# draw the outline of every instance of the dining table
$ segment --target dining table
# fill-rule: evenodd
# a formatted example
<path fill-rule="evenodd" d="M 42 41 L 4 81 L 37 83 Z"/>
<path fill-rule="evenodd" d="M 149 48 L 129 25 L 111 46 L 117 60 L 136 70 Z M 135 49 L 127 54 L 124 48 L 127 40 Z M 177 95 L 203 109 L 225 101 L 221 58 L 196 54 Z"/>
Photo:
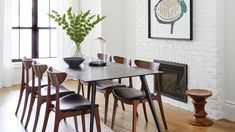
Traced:
<path fill-rule="evenodd" d="M 148 69 L 138 68 L 139 67 L 125 65 L 112 62 L 108 62 L 106 66 L 90 66 L 88 61 L 84 61 L 80 66 L 79 68 L 73 69 L 69 68 L 69 66 L 64 62 L 63 58 L 44 58 L 40 59 L 33 59 L 39 63 L 48 65 L 48 67 L 51 67 L 59 71 L 65 72 L 70 76 L 77 79 L 91 84 L 92 88 L 91 99 L 91 106 L 90 127 L 90 132 L 93 132 L 94 116 L 96 92 L 96 82 L 98 81 L 114 79 L 133 77 L 140 77 L 141 83 L 142 81 L 143 88 L 146 94 L 146 97 L 148 101 L 154 121 L 158 131 L 160 132 L 162 131 L 156 111 L 152 98 L 147 81 L 145 76 L 148 75 L 160 75 L 164 72 L 160 71 L 157 71 Z M 160 87 L 160 85 L 157 86 Z M 160 78 L 159 76 L 158 79 Z"/>

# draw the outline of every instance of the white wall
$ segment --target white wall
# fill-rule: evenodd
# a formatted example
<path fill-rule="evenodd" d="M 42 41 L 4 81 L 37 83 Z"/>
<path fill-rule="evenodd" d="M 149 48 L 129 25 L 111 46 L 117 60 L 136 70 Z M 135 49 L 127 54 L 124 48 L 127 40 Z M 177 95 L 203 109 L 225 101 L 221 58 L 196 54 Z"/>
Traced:
<path fill-rule="evenodd" d="M 1 0 L 0 3 L 0 49 L 3 49 L 4 35 L 3 36 L 4 30 L 4 19 L 3 21 L 4 15 L 4 0 Z M 3 58 L 2 60 L 3 52 L 0 52 L 0 89 L 2 86 L 2 72 L 3 74 L 2 70 Z"/>
<path fill-rule="evenodd" d="M 124 36 L 124 41 L 123 45 L 125 52 L 124 51 L 124 56 L 131 58 L 136 58 L 136 18 L 136 0 L 123 0 L 125 2 L 123 4 L 124 8 L 124 12 L 126 13 L 123 13 L 124 28 L 123 31 L 125 33 Z"/>
<path fill-rule="evenodd" d="M 234 74 L 235 76 L 235 58 L 234 60 L 235 54 L 235 33 L 234 35 L 235 29 L 235 13 L 234 15 L 235 10 L 234 5 L 235 5 L 235 1 L 233 0 L 226 0 L 225 3 L 225 87 L 224 92 L 225 90 L 224 107 L 224 118 L 229 119 L 235 121 L 235 79 Z"/>
<path fill-rule="evenodd" d="M 101 33 L 102 31 L 102 36 L 107 39 L 107 52 L 112 55 L 118 55 L 127 57 L 131 58 L 135 58 L 136 56 L 136 0 L 102 0 L 101 9 L 102 14 L 108 16 L 102 24 Z"/>
<path fill-rule="evenodd" d="M 102 0 L 101 5 L 101 10 L 102 14 L 107 16 L 104 22 L 102 22 L 102 27 L 101 31 L 102 37 L 106 38 L 107 42 L 107 53 L 113 55 L 124 55 L 125 50 L 124 47 L 124 34 L 125 36 L 124 24 L 125 20 L 124 15 L 124 0 Z"/>

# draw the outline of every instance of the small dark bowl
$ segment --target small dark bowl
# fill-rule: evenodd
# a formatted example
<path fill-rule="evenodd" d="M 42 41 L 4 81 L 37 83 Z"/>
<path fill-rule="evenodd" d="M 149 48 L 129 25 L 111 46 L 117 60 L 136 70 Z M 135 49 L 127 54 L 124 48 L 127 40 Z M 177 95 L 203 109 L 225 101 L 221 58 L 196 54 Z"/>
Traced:
<path fill-rule="evenodd" d="M 106 66 L 107 63 L 103 61 L 99 60 L 100 61 L 92 61 L 88 64 L 91 66 L 101 67 L 102 66 Z"/>
<path fill-rule="evenodd" d="M 67 57 L 62 59 L 68 64 L 71 69 L 75 69 L 80 67 L 79 66 L 84 60 L 84 58 L 82 57 Z"/>

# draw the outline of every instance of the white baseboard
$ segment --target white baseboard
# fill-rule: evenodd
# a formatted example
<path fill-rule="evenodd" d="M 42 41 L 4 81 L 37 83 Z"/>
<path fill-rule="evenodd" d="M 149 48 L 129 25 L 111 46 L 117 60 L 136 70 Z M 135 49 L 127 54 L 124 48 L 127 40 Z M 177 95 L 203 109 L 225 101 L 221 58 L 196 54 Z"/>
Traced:
<path fill-rule="evenodd" d="M 235 122 L 235 102 L 228 101 L 224 101 L 224 111 L 223 115 L 225 119 L 230 120 Z"/>

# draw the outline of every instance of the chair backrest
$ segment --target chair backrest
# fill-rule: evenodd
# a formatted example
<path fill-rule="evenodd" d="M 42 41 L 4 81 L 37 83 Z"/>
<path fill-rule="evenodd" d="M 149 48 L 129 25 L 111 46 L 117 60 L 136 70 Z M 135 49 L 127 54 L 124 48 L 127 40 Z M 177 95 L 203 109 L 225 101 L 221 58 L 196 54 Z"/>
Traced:
<path fill-rule="evenodd" d="M 51 85 L 55 87 L 61 85 L 63 83 L 67 76 L 67 73 L 63 72 L 54 72 L 52 67 L 49 67 L 47 71 L 49 77 L 50 83 L 51 81 Z"/>
<path fill-rule="evenodd" d="M 25 57 L 22 59 L 22 62 L 23 66 L 22 64 L 23 68 L 25 68 L 25 70 L 29 70 L 32 66 L 32 65 L 33 60 L 31 59 L 29 59 Z"/>
<path fill-rule="evenodd" d="M 131 66 L 132 60 L 131 59 L 119 56 L 113 56 L 113 58 L 116 63 L 123 64 Z M 132 79 L 133 78 L 129 77 L 129 86 L 127 87 L 133 87 Z M 118 82 L 121 83 L 121 79 L 119 79 Z"/>
<path fill-rule="evenodd" d="M 41 86 L 42 88 L 41 83 L 43 75 L 46 71 L 47 69 L 47 65 L 43 64 L 39 64 L 35 61 L 33 61 L 32 66 L 34 74 L 37 78 L 37 83 L 38 81 L 37 87 L 38 85 L 38 89 L 37 93 L 38 91 L 38 96 L 41 96 Z M 35 86 L 35 80 L 31 80 L 34 82 L 32 82 L 32 86 Z"/>
<path fill-rule="evenodd" d="M 22 59 L 22 76 L 21 85 L 27 85 L 28 87 L 29 83 L 29 74 L 31 67 L 32 69 L 32 64 L 33 60 L 31 59 L 29 59 L 25 57 Z M 34 75 L 33 74 L 35 73 L 32 72 L 32 77 L 34 80 Z"/>
<path fill-rule="evenodd" d="M 125 64 L 131 66 L 131 59 L 119 56 L 113 56 L 113 58 L 116 63 Z"/>
<path fill-rule="evenodd" d="M 112 62 L 112 57 L 107 54 L 99 53 L 97 53 L 97 55 L 98 59 L 102 60 L 106 59 L 105 60 Z"/>
<path fill-rule="evenodd" d="M 47 65 L 43 64 L 39 64 L 35 61 L 33 61 L 32 66 L 36 77 L 39 77 L 37 78 L 42 79 L 43 74 L 44 74 L 47 69 Z"/>
<path fill-rule="evenodd" d="M 48 77 L 48 96 L 50 93 L 51 85 L 55 87 L 56 91 L 56 109 L 59 110 L 60 108 L 59 103 L 60 105 L 59 97 L 60 99 L 59 91 L 59 87 L 65 80 L 67 76 L 67 73 L 63 72 L 54 72 L 52 67 L 49 67 L 47 71 Z"/>
<path fill-rule="evenodd" d="M 157 71 L 159 67 L 159 63 L 156 63 L 142 60 L 135 60 L 134 62 L 136 66 L 141 68 L 155 70 Z"/>
<path fill-rule="evenodd" d="M 147 61 L 139 60 L 135 60 L 134 62 L 136 66 L 141 68 L 155 70 L 157 71 L 159 67 L 159 63 L 156 63 Z M 160 82 L 156 83 L 156 80 L 160 80 L 156 78 L 160 76 L 156 76 L 155 74 L 154 79 L 154 92 L 157 92 L 157 95 L 160 96 L 160 90 L 158 85 L 157 87 L 157 84 L 160 85 Z M 143 87 L 142 85 L 141 90 Z M 161 77 L 160 78 L 161 80 Z"/>

